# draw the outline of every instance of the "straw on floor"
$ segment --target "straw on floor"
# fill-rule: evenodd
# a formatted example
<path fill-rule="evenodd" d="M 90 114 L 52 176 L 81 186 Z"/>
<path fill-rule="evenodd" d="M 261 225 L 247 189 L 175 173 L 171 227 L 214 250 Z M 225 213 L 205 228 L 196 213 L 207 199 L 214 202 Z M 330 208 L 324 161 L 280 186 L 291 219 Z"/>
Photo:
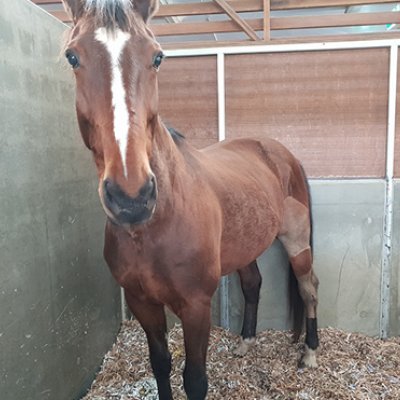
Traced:
<path fill-rule="evenodd" d="M 243 359 L 233 355 L 233 350 L 238 344 L 238 336 L 219 328 L 213 328 L 211 333 L 207 366 L 209 381 L 209 391 L 207 399 L 212 400 L 228 399 L 235 400 L 301 399 L 305 400 L 354 399 L 376 399 L 395 400 L 400 399 L 400 337 L 383 341 L 358 334 L 349 333 L 332 328 L 320 329 L 320 348 L 318 352 L 319 366 L 316 370 L 298 369 L 296 360 L 302 345 L 293 345 L 289 332 L 267 331 L 258 334 L 256 345 Z M 148 359 L 147 344 L 144 333 L 136 321 L 125 321 L 115 344 L 110 352 L 106 354 L 101 370 L 84 400 L 158 400 L 156 385 L 152 375 Z M 175 326 L 169 333 L 169 346 L 173 359 L 173 368 L 171 378 L 175 400 L 186 399 L 182 386 L 182 371 L 184 363 L 183 334 L 180 326 Z"/>

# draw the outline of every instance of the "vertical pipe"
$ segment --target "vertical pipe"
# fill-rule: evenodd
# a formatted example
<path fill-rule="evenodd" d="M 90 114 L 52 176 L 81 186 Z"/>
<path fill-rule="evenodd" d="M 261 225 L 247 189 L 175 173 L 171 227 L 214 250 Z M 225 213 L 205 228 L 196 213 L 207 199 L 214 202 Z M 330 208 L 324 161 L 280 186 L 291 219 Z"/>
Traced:
<path fill-rule="evenodd" d="M 220 52 L 217 55 L 217 85 L 218 107 L 218 140 L 221 141 L 225 139 L 226 135 L 225 128 L 226 128 L 225 119 L 225 64 L 224 53 Z M 225 329 L 230 329 L 229 300 L 229 280 L 228 276 L 221 277 L 219 294 L 220 308 L 220 325 Z"/>
<path fill-rule="evenodd" d="M 387 143 L 386 154 L 385 198 L 382 257 L 381 276 L 381 293 L 380 316 L 380 337 L 384 338 L 388 337 L 390 318 L 390 285 L 392 254 L 392 236 L 393 214 L 394 190 L 393 175 L 394 177 L 394 157 L 395 135 L 396 109 L 397 77 L 398 53 L 398 48 L 397 44 L 392 44 L 390 48 L 389 92 L 388 105 Z"/>
<path fill-rule="evenodd" d="M 270 0 L 263 0 L 263 12 L 264 16 L 263 21 L 263 37 L 264 41 L 270 41 L 271 37 L 270 28 L 270 17 L 271 19 L 270 12 Z"/>
<path fill-rule="evenodd" d="M 127 308 L 125 297 L 124 289 L 121 286 L 120 290 L 121 304 L 121 317 L 122 321 L 125 321 L 127 318 L 126 308 Z"/>
<path fill-rule="evenodd" d="M 225 139 L 225 57 L 224 53 L 220 52 L 217 55 L 217 85 L 218 107 L 218 140 L 221 141 Z"/>

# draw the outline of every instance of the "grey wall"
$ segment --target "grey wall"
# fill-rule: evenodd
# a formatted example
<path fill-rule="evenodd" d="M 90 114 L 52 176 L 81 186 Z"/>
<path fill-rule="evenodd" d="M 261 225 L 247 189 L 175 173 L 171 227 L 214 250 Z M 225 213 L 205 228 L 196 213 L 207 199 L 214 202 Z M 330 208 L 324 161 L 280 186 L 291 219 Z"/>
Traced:
<path fill-rule="evenodd" d="M 390 328 L 391 326 L 390 334 L 400 336 L 400 180 L 396 179 L 394 187 L 394 196 L 395 201 L 393 227 L 393 241 L 392 245 L 393 255 L 393 259 L 391 271 L 391 299 Z"/>
<path fill-rule="evenodd" d="M 78 397 L 81 390 L 89 383 L 107 350 L 111 347 L 120 323 L 120 306 L 119 291 L 102 259 L 104 217 L 97 198 L 96 178 L 90 155 L 81 142 L 75 122 L 72 75 L 59 58 L 61 38 L 65 27 L 26 0 L 1 1 L 0 7 L 0 261 L 0 396 L 2 400 L 32 399 L 70 400 Z"/>
<path fill-rule="evenodd" d="M 319 299 L 319 326 L 331 326 L 354 332 L 362 332 L 369 335 L 379 335 L 382 236 L 385 186 L 384 180 L 311 180 L 311 188 L 313 200 L 315 270 L 320 280 Z M 286 285 L 287 279 L 287 259 L 280 244 L 276 243 L 258 260 L 263 277 L 263 282 L 259 313 L 259 330 L 288 328 L 287 317 Z M 395 242 L 393 246 L 393 254 L 391 288 L 391 320 L 390 335 L 399 335 L 399 278 L 400 208 L 396 205 L 395 222 Z M 231 318 L 231 328 L 238 333 L 241 326 L 243 301 L 237 276 L 232 276 L 230 280 Z M 396 198 L 400 200 L 400 182 L 396 187 Z"/>

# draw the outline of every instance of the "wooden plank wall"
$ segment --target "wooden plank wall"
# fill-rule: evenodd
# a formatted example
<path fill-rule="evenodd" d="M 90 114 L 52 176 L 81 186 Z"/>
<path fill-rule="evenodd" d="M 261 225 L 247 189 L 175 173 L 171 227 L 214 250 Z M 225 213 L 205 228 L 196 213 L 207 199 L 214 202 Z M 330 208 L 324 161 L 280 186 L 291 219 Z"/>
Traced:
<path fill-rule="evenodd" d="M 226 79 L 227 137 L 234 137 L 255 135 L 260 136 L 268 135 L 277 139 L 289 147 L 303 163 L 309 175 L 315 177 L 384 177 L 387 107 L 389 49 L 368 49 L 366 50 L 351 50 L 270 54 L 254 54 L 250 56 L 230 56 L 226 58 Z"/>
<path fill-rule="evenodd" d="M 384 177 L 385 171 L 389 58 L 389 48 L 371 49 L 236 55 L 225 56 L 226 92 L 226 137 L 231 138 L 246 136 L 273 136 L 291 149 L 302 162 L 309 176 L 316 178 Z M 217 113 L 216 58 L 212 56 L 203 57 L 173 58 L 167 59 L 160 77 L 161 115 L 189 138 L 196 146 L 201 147 L 217 140 Z"/>
<path fill-rule="evenodd" d="M 187 136 L 193 145 L 200 148 L 218 141 L 217 84 L 216 56 L 207 56 L 205 57 L 193 57 L 171 58 L 165 60 L 159 72 L 160 115 L 167 126 L 171 126 Z"/>

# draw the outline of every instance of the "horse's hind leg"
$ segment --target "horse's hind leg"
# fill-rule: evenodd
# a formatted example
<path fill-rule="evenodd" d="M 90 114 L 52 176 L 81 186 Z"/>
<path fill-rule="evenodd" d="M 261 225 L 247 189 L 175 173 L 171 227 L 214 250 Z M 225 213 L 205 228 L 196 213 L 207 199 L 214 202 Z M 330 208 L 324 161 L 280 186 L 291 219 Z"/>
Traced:
<path fill-rule="evenodd" d="M 157 382 L 158 392 L 160 400 L 172 400 L 172 393 L 170 384 L 171 358 L 168 348 L 166 336 L 167 329 L 164 309 L 162 305 L 154 304 L 141 301 L 136 298 L 129 292 L 125 291 L 126 300 L 130 309 L 143 328 L 146 334 L 148 342 L 151 366 Z"/>
<path fill-rule="evenodd" d="M 305 353 L 300 362 L 300 366 L 312 367 L 316 367 L 317 364 L 315 351 L 319 345 L 317 330 L 317 317 L 316 313 L 317 305 L 317 301 L 318 280 L 312 268 L 312 252 L 310 244 L 311 226 L 311 222 L 308 208 L 300 202 L 292 197 L 287 197 L 284 202 L 284 218 L 281 231 L 278 236 L 288 253 L 292 269 L 298 283 L 298 291 L 301 298 L 304 303 L 306 314 L 306 328 Z M 299 335 L 302 330 L 300 325 L 295 333 L 295 337 Z"/>
<path fill-rule="evenodd" d="M 294 273 L 297 279 L 300 296 L 304 302 L 306 310 L 306 328 L 305 349 L 305 353 L 299 364 L 302 367 L 317 367 L 317 361 L 315 352 L 319 344 L 317 329 L 317 318 L 316 314 L 317 302 L 317 298 L 318 280 L 312 268 L 311 259 L 311 250 L 308 249 L 297 255 L 289 258 Z"/>
<path fill-rule="evenodd" d="M 245 302 L 244 316 L 241 334 L 242 338 L 241 342 L 237 349 L 234 350 L 234 354 L 240 356 L 244 356 L 255 342 L 256 329 L 257 323 L 257 315 L 260 289 L 262 280 L 256 261 L 255 261 L 246 267 L 238 271 Z"/>

